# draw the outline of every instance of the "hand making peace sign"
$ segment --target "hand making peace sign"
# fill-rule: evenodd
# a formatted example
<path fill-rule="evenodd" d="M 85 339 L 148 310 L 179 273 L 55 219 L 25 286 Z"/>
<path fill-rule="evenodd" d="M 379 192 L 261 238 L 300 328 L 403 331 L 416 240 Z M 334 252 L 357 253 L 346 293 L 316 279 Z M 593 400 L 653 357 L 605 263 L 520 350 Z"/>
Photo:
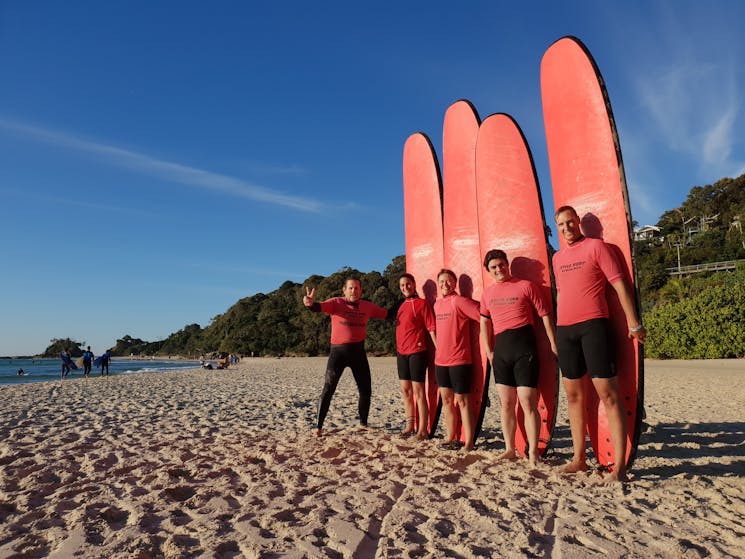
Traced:
<path fill-rule="evenodd" d="M 306 307 L 310 307 L 312 306 L 314 302 L 315 288 L 311 288 L 306 286 L 306 294 L 303 298 L 303 303 Z"/>

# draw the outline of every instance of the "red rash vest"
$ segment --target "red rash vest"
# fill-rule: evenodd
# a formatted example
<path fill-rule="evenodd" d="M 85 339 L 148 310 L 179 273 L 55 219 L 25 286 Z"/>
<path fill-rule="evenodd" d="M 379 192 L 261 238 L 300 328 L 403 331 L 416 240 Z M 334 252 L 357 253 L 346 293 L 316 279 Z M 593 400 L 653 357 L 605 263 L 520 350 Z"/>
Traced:
<path fill-rule="evenodd" d="M 437 343 L 435 358 L 436 365 L 445 366 L 452 366 L 468 364 L 472 363 L 470 325 L 468 320 L 480 321 L 479 304 L 473 300 L 454 293 L 439 299 L 434 303 Z"/>
<path fill-rule="evenodd" d="M 368 301 L 360 300 L 356 303 L 352 304 L 343 297 L 335 297 L 320 303 L 321 312 L 331 315 L 331 344 L 336 345 L 365 341 L 367 321 L 371 318 L 385 319 L 388 315 L 386 310 Z"/>
<path fill-rule="evenodd" d="M 623 271 L 610 246 L 601 240 L 585 237 L 555 253 L 553 257 L 553 267 L 556 279 L 558 297 L 557 326 L 566 326 L 597 318 L 607 318 L 609 313 L 606 298 L 606 282 L 613 283 L 624 279 Z"/>
<path fill-rule="evenodd" d="M 397 352 L 402 355 L 408 355 L 422 352 L 427 350 L 427 341 L 428 333 L 435 331 L 435 320 L 432 308 L 427 300 L 416 296 L 405 299 L 399 308 L 397 315 L 396 332 Z"/>
<path fill-rule="evenodd" d="M 480 312 L 483 317 L 491 318 L 494 336 L 507 330 L 514 329 L 533 323 L 533 309 L 541 317 L 548 315 L 549 311 L 544 302 L 536 285 L 530 281 L 513 277 L 508 281 L 494 283 L 486 289 L 481 299 Z"/>

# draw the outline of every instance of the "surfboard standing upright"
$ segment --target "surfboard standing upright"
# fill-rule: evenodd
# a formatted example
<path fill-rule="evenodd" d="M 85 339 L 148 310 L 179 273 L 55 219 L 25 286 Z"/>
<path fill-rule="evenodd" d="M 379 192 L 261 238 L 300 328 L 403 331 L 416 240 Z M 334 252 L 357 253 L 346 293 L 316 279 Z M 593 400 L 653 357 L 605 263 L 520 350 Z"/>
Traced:
<path fill-rule="evenodd" d="M 423 295 L 433 302 L 437 295 L 436 276 L 442 266 L 451 267 L 459 277 L 459 291 L 464 295 L 478 299 L 482 290 L 478 235 L 475 176 L 475 149 L 479 123 L 475 110 L 468 101 L 458 101 L 447 109 L 443 129 L 443 149 L 444 175 L 440 181 L 436 158 L 430 142 L 423 134 L 414 134 L 407 140 L 404 151 L 404 194 L 407 267 L 419 280 L 419 276 L 428 280 L 422 287 Z M 488 381 L 487 370 L 479 344 L 478 325 L 474 323 L 471 329 L 471 343 L 474 362 L 470 398 L 476 427 L 474 438 L 478 436 L 487 401 L 485 394 Z M 440 410 L 439 402 L 434 416 L 432 404 L 436 395 L 436 385 L 428 374 L 428 401 L 430 405 L 431 437 L 434 433 Z M 465 437 L 458 424 L 458 438 L 464 442 Z"/>
<path fill-rule="evenodd" d="M 485 119 L 479 130 L 476 149 L 476 177 L 480 250 L 482 257 L 490 249 L 503 249 L 511 261 L 511 272 L 514 277 L 530 280 L 539 286 L 547 308 L 552 308 L 551 278 L 544 213 L 531 154 L 521 130 L 512 118 L 504 114 L 495 114 Z M 538 448 L 539 455 L 543 456 L 549 446 L 556 418 L 558 391 L 558 369 L 541 321 L 538 317 L 533 317 L 540 365 L 538 392 L 538 409 L 541 420 Z M 527 443 L 522 406 L 516 405 L 518 424 L 515 436 L 516 448 L 523 456 L 527 456 Z M 484 285 L 490 285 L 493 280 L 482 266 L 481 271 Z"/>
<path fill-rule="evenodd" d="M 631 238 L 631 214 L 618 136 L 604 82 L 595 63 L 586 47 L 577 38 L 565 37 L 552 44 L 544 55 L 541 66 L 541 86 L 546 136 L 555 206 L 572 205 L 582 220 L 582 228 L 585 236 L 601 238 L 618 249 L 631 287 L 636 290 L 636 277 Z M 616 347 L 616 364 L 622 401 L 626 411 L 627 449 L 626 463 L 629 467 L 635 458 L 641 427 L 641 415 L 643 408 L 643 351 L 637 342 L 628 339 L 625 316 L 612 289 L 607 289 L 610 316 Z M 610 467 L 621 458 L 614 456 L 606 414 L 589 380 L 586 384 L 587 430 L 597 459 L 601 466 Z"/>
<path fill-rule="evenodd" d="M 443 129 L 443 154 L 444 264 L 458 275 L 458 287 L 461 295 L 479 300 L 482 292 L 477 202 L 476 197 L 476 142 L 480 122 L 475 110 L 469 102 L 462 100 L 451 105 L 446 112 Z M 475 427 L 474 440 L 478 437 L 487 401 L 488 381 L 488 366 L 480 348 L 478 323 L 473 322 L 471 326 L 471 349 L 473 364 L 470 398 Z M 466 440 L 461 428 L 459 440 Z"/>
<path fill-rule="evenodd" d="M 408 271 L 417 279 L 420 295 L 433 304 L 437 296 L 436 276 L 443 264 L 443 240 L 441 186 L 441 179 L 434 150 L 429 140 L 424 134 L 416 133 L 409 137 L 404 145 L 403 166 L 406 265 Z M 428 432 L 431 437 L 434 433 L 439 417 L 440 409 L 439 393 L 434 368 L 434 353 L 432 350 L 425 386 L 429 416 Z M 415 414 L 415 422 L 418 422 L 418 414 Z M 414 404 L 416 410 L 416 398 Z"/>

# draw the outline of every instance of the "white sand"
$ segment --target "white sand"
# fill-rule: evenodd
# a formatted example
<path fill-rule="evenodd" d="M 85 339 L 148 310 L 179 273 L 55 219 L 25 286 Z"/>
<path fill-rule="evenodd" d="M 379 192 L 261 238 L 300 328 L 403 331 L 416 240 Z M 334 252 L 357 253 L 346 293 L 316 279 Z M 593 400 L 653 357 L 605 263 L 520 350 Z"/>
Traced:
<path fill-rule="evenodd" d="M 495 395 L 475 453 L 440 451 L 436 440 L 421 443 L 396 437 L 404 419 L 393 358 L 372 358 L 374 392 L 368 433 L 355 430 L 357 393 L 350 372 L 345 373 L 326 422 L 327 436 L 319 440 L 311 435 L 316 402 L 321 387 L 325 359 L 247 359 L 231 370 L 144 374 L 0 387 L 0 557 L 108 558 L 113 557 L 556 557 L 745 557 L 745 360 L 646 362 L 646 407 L 649 429 L 642 437 L 631 484 L 601 487 L 596 474 L 559 475 L 556 467 L 571 456 L 565 402 L 561 402 L 554 453 L 538 471 L 531 471 L 524 460 L 503 463 L 494 460 L 502 444 Z"/>

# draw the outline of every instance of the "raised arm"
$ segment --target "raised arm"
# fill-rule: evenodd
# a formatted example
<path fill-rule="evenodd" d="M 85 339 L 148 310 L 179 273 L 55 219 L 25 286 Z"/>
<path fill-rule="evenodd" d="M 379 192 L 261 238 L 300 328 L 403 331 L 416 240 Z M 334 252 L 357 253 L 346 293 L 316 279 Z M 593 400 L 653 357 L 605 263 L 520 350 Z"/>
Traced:
<path fill-rule="evenodd" d="M 311 288 L 306 286 L 306 294 L 303 298 L 303 304 L 310 310 L 316 312 L 320 312 L 321 308 L 320 304 L 314 301 L 315 292 L 315 288 Z"/>

